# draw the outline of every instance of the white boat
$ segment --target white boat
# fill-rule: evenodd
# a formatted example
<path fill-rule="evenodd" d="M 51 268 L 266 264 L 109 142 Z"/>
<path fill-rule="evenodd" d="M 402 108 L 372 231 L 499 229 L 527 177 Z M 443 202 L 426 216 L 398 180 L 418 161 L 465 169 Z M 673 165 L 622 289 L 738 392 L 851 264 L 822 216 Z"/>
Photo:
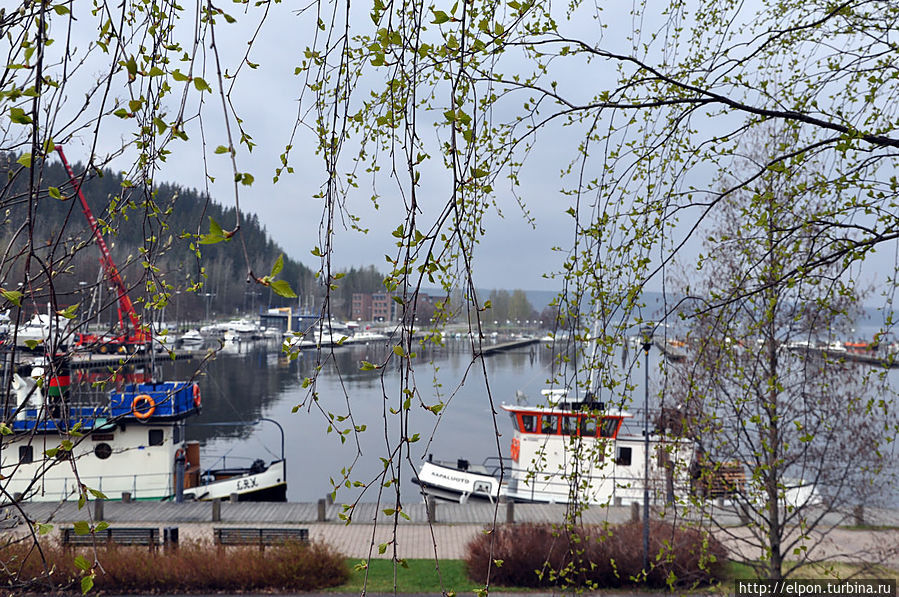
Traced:
<path fill-rule="evenodd" d="M 238 336 L 243 340 L 258 339 L 263 338 L 263 331 L 258 323 L 245 318 L 232 320 L 225 323 L 226 327 L 226 333 L 229 332 Z"/>
<path fill-rule="evenodd" d="M 384 345 L 388 342 L 389 338 L 387 335 L 379 332 L 371 331 L 365 330 L 367 331 L 356 332 L 351 336 L 345 340 L 345 344 L 375 344 Z"/>
<path fill-rule="evenodd" d="M 57 351 L 64 350 L 68 343 L 70 332 L 69 328 L 70 320 L 61 317 L 38 313 L 15 330 L 16 346 L 21 348 L 47 350 L 44 347 L 54 344 Z"/>
<path fill-rule="evenodd" d="M 307 350 L 323 348 L 330 348 L 344 345 L 350 338 L 347 332 L 326 329 L 322 330 L 315 326 L 304 333 L 296 332 L 286 332 L 282 334 L 282 341 L 288 349 L 296 349 Z"/>
<path fill-rule="evenodd" d="M 191 329 L 184 333 L 179 337 L 177 342 L 179 347 L 189 350 L 196 350 L 202 347 L 204 341 L 204 337 L 198 329 Z"/>
<path fill-rule="evenodd" d="M 513 427 L 510 457 L 489 459 L 479 466 L 466 461 L 440 462 L 430 459 L 422 464 L 415 480 L 424 495 L 447 501 L 464 503 L 472 499 L 492 501 L 500 499 L 521 502 L 569 504 L 575 497 L 579 503 L 610 505 L 643 501 L 646 472 L 644 461 L 647 444 L 641 429 L 631 432 L 624 423 L 634 417 L 629 413 L 592 402 L 553 402 L 559 395 L 548 394 L 550 406 L 501 405 L 511 416 Z M 650 454 L 648 476 L 652 496 L 664 500 L 690 491 L 690 468 L 695 452 L 693 441 L 650 434 L 648 444 Z"/>
<path fill-rule="evenodd" d="M 5 496 L 28 501 L 59 501 L 79 499 L 81 484 L 114 500 L 129 496 L 134 500 L 227 499 L 234 497 L 241 501 L 286 501 L 286 469 L 282 446 L 282 457 L 269 463 L 258 461 L 247 467 L 232 467 L 225 470 L 205 470 L 201 467 L 199 443 L 185 441 L 185 421 L 201 411 L 201 397 L 198 384 L 185 382 L 139 383 L 125 384 L 119 390 L 81 395 L 68 390 L 68 372 L 48 380 L 42 368 L 36 367 L 27 372 L 24 367 L 12 375 L 12 388 L 17 404 L 0 412 L 11 433 L 0 436 L 0 476 Z M 42 392 L 43 387 L 49 387 L 47 395 Z"/>

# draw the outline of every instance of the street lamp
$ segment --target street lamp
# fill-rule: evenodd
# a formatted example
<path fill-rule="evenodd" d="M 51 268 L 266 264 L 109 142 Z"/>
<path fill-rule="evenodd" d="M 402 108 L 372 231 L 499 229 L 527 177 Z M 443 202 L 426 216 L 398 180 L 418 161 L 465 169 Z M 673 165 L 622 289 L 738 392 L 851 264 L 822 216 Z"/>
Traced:
<path fill-rule="evenodd" d="M 653 328 L 647 324 L 641 328 L 642 347 L 644 351 L 645 359 L 644 418 L 644 484 L 643 507 L 643 568 L 644 574 L 648 574 L 649 564 L 649 413 L 648 408 L 649 386 L 649 354 L 653 341 Z"/>
<path fill-rule="evenodd" d="M 204 295 L 206 298 L 206 315 L 205 319 L 207 323 L 209 322 L 210 312 L 211 301 L 215 294 L 206 292 Z"/>
<path fill-rule="evenodd" d="M 80 303 L 84 301 L 84 292 L 87 285 L 87 281 L 78 281 L 79 289 L 79 295 L 78 299 Z M 82 324 L 88 324 L 87 315 L 89 315 L 83 307 L 83 305 L 79 305 L 80 316 L 79 319 Z"/>

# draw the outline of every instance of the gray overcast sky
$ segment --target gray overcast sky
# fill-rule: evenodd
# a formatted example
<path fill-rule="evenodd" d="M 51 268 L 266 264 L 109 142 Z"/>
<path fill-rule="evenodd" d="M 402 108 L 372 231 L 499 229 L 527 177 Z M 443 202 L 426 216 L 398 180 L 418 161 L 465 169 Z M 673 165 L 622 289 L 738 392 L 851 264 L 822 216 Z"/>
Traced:
<path fill-rule="evenodd" d="M 246 130 L 257 144 L 252 154 L 240 145 L 237 156 L 238 170 L 254 174 L 253 187 L 240 187 L 241 210 L 257 214 L 273 240 L 290 256 L 315 269 L 320 264 L 310 252 L 318 243 L 323 202 L 313 197 L 325 179 L 322 158 L 314 152 L 316 140 L 311 130 L 299 128 L 294 139 L 291 161 L 295 174 L 284 173 L 277 185 L 271 180 L 296 118 L 303 79 L 293 75 L 305 48 L 311 41 L 304 36 L 313 30 L 308 17 L 296 14 L 293 2 L 273 4 L 248 58 L 261 66 L 255 70 L 243 68 L 230 98 Z M 517 191 L 524 199 L 535 225 L 528 222 L 504 179 L 497 180 L 498 205 L 503 217 L 490 213 L 473 264 L 475 283 L 480 288 L 520 288 L 540 290 L 559 290 L 559 283 L 545 276 L 559 269 L 565 255 L 551 249 L 555 246 L 569 246 L 573 235 L 572 220 L 565 212 L 572 202 L 559 193 L 559 172 L 573 156 L 560 152 L 573 150 L 571 143 L 552 143 L 552 135 L 565 133 L 551 129 L 541 133 L 540 152 L 530 158 Z M 208 169 L 215 182 L 205 181 L 200 126 L 196 119 L 188 125 L 189 143 L 175 142 L 169 147 L 176 153 L 162 166 L 157 180 L 208 191 L 217 203 L 234 205 L 230 156 L 212 153 L 215 147 L 226 143 L 219 97 L 206 93 L 203 123 Z M 360 191 L 349 199 L 347 210 L 361 217 L 368 235 L 337 226 L 332 264 L 339 268 L 372 264 L 385 272 L 385 255 L 396 251 L 391 233 L 402 221 L 406 208 L 389 183 L 379 182 L 380 210 L 372 208 L 370 182 L 362 177 Z M 245 49 L 260 10 L 249 7 L 250 18 L 217 28 L 224 69 L 233 72 Z M 424 181 L 419 229 L 427 230 L 451 194 L 445 173 L 435 164 L 433 176 Z M 106 118 L 101 131 L 98 152 L 113 151 L 129 133 L 116 118 Z M 85 159 L 90 138 L 83 133 L 67 149 L 71 160 Z M 197 69 L 207 60 L 203 76 L 214 86 L 215 71 L 211 53 L 201 51 Z M 92 28 L 80 35 L 85 41 L 96 34 Z M 113 88 L 117 98 L 127 100 L 122 91 Z M 79 23 L 93 25 L 95 21 L 88 16 Z M 421 126 L 423 135 L 430 135 L 427 124 Z"/>
<path fill-rule="evenodd" d="M 291 161 L 295 174 L 284 173 L 279 184 L 272 184 L 272 176 L 296 120 L 303 79 L 294 75 L 314 27 L 308 15 L 298 15 L 292 2 L 269 5 L 269 13 L 248 58 L 261 66 L 256 70 L 243 67 L 230 99 L 257 146 L 251 154 L 241 145 L 237 155 L 238 170 L 254 174 L 255 184 L 240 189 L 242 211 L 256 213 L 274 241 L 283 247 L 287 254 L 315 269 L 320 265 L 310 251 L 319 244 L 322 202 L 313 198 L 326 178 L 322 160 L 314 151 L 316 140 L 311 130 L 299 127 L 293 140 Z M 545 276 L 559 269 L 565 255 L 551 250 L 553 246 L 571 247 L 573 236 L 572 219 L 565 213 L 573 201 L 560 193 L 560 171 L 574 156 L 573 130 L 550 126 L 541 132 L 537 150 L 527 161 L 518 192 L 526 203 L 535 227 L 523 216 L 512 192 L 502 178 L 497 181 L 497 199 L 502 218 L 493 213 L 486 219 L 486 236 L 480 241 L 473 264 L 474 282 L 480 288 L 518 288 L 558 291 L 560 283 Z M 394 238 L 389 234 L 402 222 L 406 209 L 390 182 L 379 181 L 380 209 L 375 210 L 370 202 L 371 184 L 362 176 L 359 191 L 348 199 L 347 210 L 361 217 L 361 225 L 370 231 L 364 235 L 337 225 L 332 264 L 338 268 L 370 265 L 386 270 L 385 255 L 395 253 Z M 213 154 L 214 147 L 227 143 L 219 99 L 215 94 L 205 94 L 203 129 L 208 170 L 216 182 L 205 181 L 200 127 L 196 120 L 188 125 L 189 143 L 173 142 L 174 155 L 163 167 L 156 179 L 209 191 L 217 203 L 234 205 L 232 177 L 229 156 Z M 249 6 L 249 18 L 239 15 L 238 23 L 217 28 L 223 68 L 232 73 L 244 54 L 261 9 Z M 451 194 L 446 173 L 435 164 L 421 186 L 422 212 L 419 217 L 419 229 L 427 230 Z M 630 7 L 611 3 L 599 19 L 574 23 L 575 28 L 598 28 L 600 21 L 613 25 L 600 34 L 604 44 L 615 44 L 632 30 Z M 98 152 L 110 151 L 119 146 L 127 130 L 113 117 L 104 120 Z M 583 72 L 560 72 L 560 85 L 587 96 L 604 83 L 593 78 L 583 79 Z M 196 67 L 215 88 L 215 67 L 208 49 L 201 47 Z M 691 183 L 701 187 L 709 185 L 711 172 L 692 171 Z M 88 147 L 74 142 L 69 149 L 70 160 L 84 159 Z M 85 41 L 97 35 L 90 17 L 79 20 L 90 28 L 80 34 Z M 680 220 L 683 229 L 692 224 L 690 212 Z M 646 289 L 661 290 L 661 283 L 656 279 Z M 430 134 L 427 123 L 419 125 L 423 137 Z M 80 140 L 87 144 L 89 137 L 82 132 Z M 351 165 L 344 161 L 341 170 L 346 171 Z M 640 26 L 651 29 L 649 24 L 641 21 Z M 605 72 L 600 67 L 589 72 Z M 103 73 L 99 65 L 93 72 Z"/>
<path fill-rule="evenodd" d="M 238 170 L 254 174 L 254 185 L 240 188 L 241 209 L 256 214 L 274 241 L 290 256 L 317 270 L 319 262 L 310 252 L 318 244 L 323 201 L 314 198 L 325 178 L 322 158 L 314 152 L 316 140 L 311 130 L 300 128 L 295 135 L 291 160 L 295 174 L 284 173 L 277 185 L 271 180 L 297 116 L 298 99 L 304 79 L 293 74 L 309 41 L 303 35 L 312 30 L 308 18 L 295 13 L 291 2 L 270 5 L 272 13 L 266 20 L 249 57 L 261 65 L 256 71 L 243 67 L 230 100 L 257 145 L 251 154 L 241 145 L 237 155 Z M 525 173 L 520 193 L 525 196 L 536 227 L 527 222 L 513 196 L 498 184 L 501 218 L 493 213 L 487 219 L 486 236 L 480 243 L 473 266 L 476 284 L 482 288 L 519 288 L 558 291 L 559 284 L 543 276 L 558 269 L 564 257 L 550 247 L 567 244 L 571 236 L 571 218 L 564 213 L 570 203 L 558 194 L 560 164 Z M 212 152 L 217 145 L 227 144 L 218 96 L 206 94 L 203 125 L 208 169 L 215 182 L 205 181 L 199 122 L 188 125 L 189 143 L 175 142 L 169 147 L 176 153 L 162 166 L 157 180 L 203 190 L 207 188 L 216 202 L 226 205 L 235 204 L 229 156 Z M 389 183 L 379 182 L 380 210 L 372 207 L 370 182 L 362 177 L 360 191 L 349 199 L 347 210 L 361 217 L 368 234 L 337 227 L 332 265 L 341 268 L 373 264 L 383 272 L 387 267 L 384 256 L 396 251 L 391 233 L 402 221 L 406 208 Z M 245 20 L 218 28 L 217 35 L 228 34 L 228 43 L 220 43 L 224 68 L 233 72 L 256 20 Z M 420 229 L 427 229 L 447 200 L 449 189 L 438 186 L 447 175 L 439 171 L 423 185 Z M 107 118 L 103 124 L 98 152 L 113 151 L 129 133 L 116 118 Z M 89 137 L 83 134 L 67 150 L 70 160 L 83 160 L 88 150 Z M 211 54 L 206 56 L 205 78 L 215 87 Z M 84 40 L 96 33 L 89 31 L 82 33 Z M 89 17 L 80 22 L 94 23 Z M 227 229 L 232 223 L 220 222 Z"/>

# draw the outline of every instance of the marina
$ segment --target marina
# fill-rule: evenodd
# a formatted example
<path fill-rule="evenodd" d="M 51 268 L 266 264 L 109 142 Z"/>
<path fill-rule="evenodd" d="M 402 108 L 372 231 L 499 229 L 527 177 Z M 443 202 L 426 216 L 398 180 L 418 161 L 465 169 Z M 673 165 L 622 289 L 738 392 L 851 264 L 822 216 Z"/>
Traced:
<path fill-rule="evenodd" d="M 282 352 L 280 339 L 225 342 L 218 341 L 200 350 L 177 349 L 169 353 L 140 352 L 130 355 L 76 354 L 72 361 L 72 382 L 92 384 L 109 375 L 107 368 L 118 367 L 117 382 L 144 383 L 151 380 L 192 379 L 199 358 L 206 359 L 203 373 L 195 379 L 203 397 L 203 409 L 183 423 L 184 441 L 197 443 L 203 453 L 203 470 L 247 469 L 260 459 L 267 464 L 284 460 L 284 477 L 291 479 L 283 499 L 307 503 L 335 491 L 337 501 L 375 501 L 378 495 L 372 482 L 383 470 L 377 455 L 384 454 L 383 433 L 394 434 L 396 421 L 383 415 L 384 404 L 397 409 L 401 371 L 391 368 L 364 371 L 362 362 L 385 362 L 392 351 L 381 338 L 373 342 L 347 343 L 324 351 L 327 358 L 316 380 L 317 399 L 312 401 L 303 381 L 315 374 L 321 358 L 317 351 L 301 351 L 293 360 Z M 410 410 L 409 428 L 428 441 L 412 445 L 412 460 L 399 462 L 396 474 L 402 501 L 409 503 L 420 500 L 420 488 L 413 480 L 431 459 L 456 470 L 461 460 L 472 473 L 486 459 L 511 461 L 514 440 L 545 441 L 548 435 L 522 433 L 519 418 L 509 416 L 521 396 L 530 396 L 530 405 L 521 407 L 536 412 L 556 355 L 548 342 L 535 341 L 525 350 L 498 351 L 483 361 L 490 379 L 489 393 L 482 376 L 465 378 L 471 347 L 467 338 L 447 338 L 442 346 L 423 344 L 415 367 L 424 382 L 418 389 L 428 403 L 452 393 L 452 405 L 437 417 L 421 408 Z M 607 406 L 632 414 L 616 442 L 631 434 L 630 454 L 632 464 L 643 459 L 639 426 L 644 412 L 632 401 L 618 399 Z M 627 475 L 630 489 L 621 488 L 594 501 L 626 504 L 635 496 L 642 501 L 642 470 L 632 466 Z M 652 504 L 666 501 L 666 482 L 653 462 Z M 644 396 L 642 358 L 635 363 L 632 396 Z M 666 405 L 653 374 L 650 379 L 650 411 Z M 284 459 L 270 424 L 253 425 L 263 419 L 271 419 L 284 427 Z M 525 466 L 508 466 L 506 484 L 511 474 L 527 475 Z M 487 338 L 483 346 L 503 345 L 515 339 Z M 622 455 L 610 443 L 608 462 L 618 461 Z M 550 499 L 536 501 L 566 501 L 564 486 Z M 351 415 L 361 432 L 338 422 Z M 663 353 L 653 350 L 651 370 Z M 565 441 L 564 429 L 558 426 L 558 441 Z M 501 498 L 493 488 L 488 493 L 495 502 Z M 683 488 L 688 481 L 682 478 L 676 482 Z M 117 489 L 111 499 L 122 499 Z M 617 367 L 617 355 L 609 364 Z M 529 463 L 533 453 L 522 460 Z"/>

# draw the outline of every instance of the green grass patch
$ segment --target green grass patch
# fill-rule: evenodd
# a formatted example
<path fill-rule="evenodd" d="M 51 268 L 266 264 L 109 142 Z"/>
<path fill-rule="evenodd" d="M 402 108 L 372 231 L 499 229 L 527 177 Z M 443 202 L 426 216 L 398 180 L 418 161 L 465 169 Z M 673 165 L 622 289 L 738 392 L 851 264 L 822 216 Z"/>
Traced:
<path fill-rule="evenodd" d="M 358 560 L 346 560 L 351 572 L 350 578 L 345 584 L 332 588 L 329 592 L 344 593 L 361 593 L 363 586 L 367 592 L 394 592 L 394 582 L 398 592 L 434 593 L 451 592 L 461 595 L 483 587 L 472 582 L 466 575 L 465 563 L 461 560 L 439 560 L 439 574 L 437 564 L 434 559 L 406 559 L 407 568 L 400 565 L 395 566 L 390 559 L 370 559 L 367 564 Z"/>
<path fill-rule="evenodd" d="M 794 562 L 786 562 L 785 571 L 792 579 L 895 579 L 899 582 L 899 571 L 885 566 L 870 564 L 862 564 L 826 561 L 806 564 L 799 566 Z M 728 561 L 725 567 L 725 583 L 738 579 L 753 579 L 758 578 L 755 569 L 746 562 Z"/>

